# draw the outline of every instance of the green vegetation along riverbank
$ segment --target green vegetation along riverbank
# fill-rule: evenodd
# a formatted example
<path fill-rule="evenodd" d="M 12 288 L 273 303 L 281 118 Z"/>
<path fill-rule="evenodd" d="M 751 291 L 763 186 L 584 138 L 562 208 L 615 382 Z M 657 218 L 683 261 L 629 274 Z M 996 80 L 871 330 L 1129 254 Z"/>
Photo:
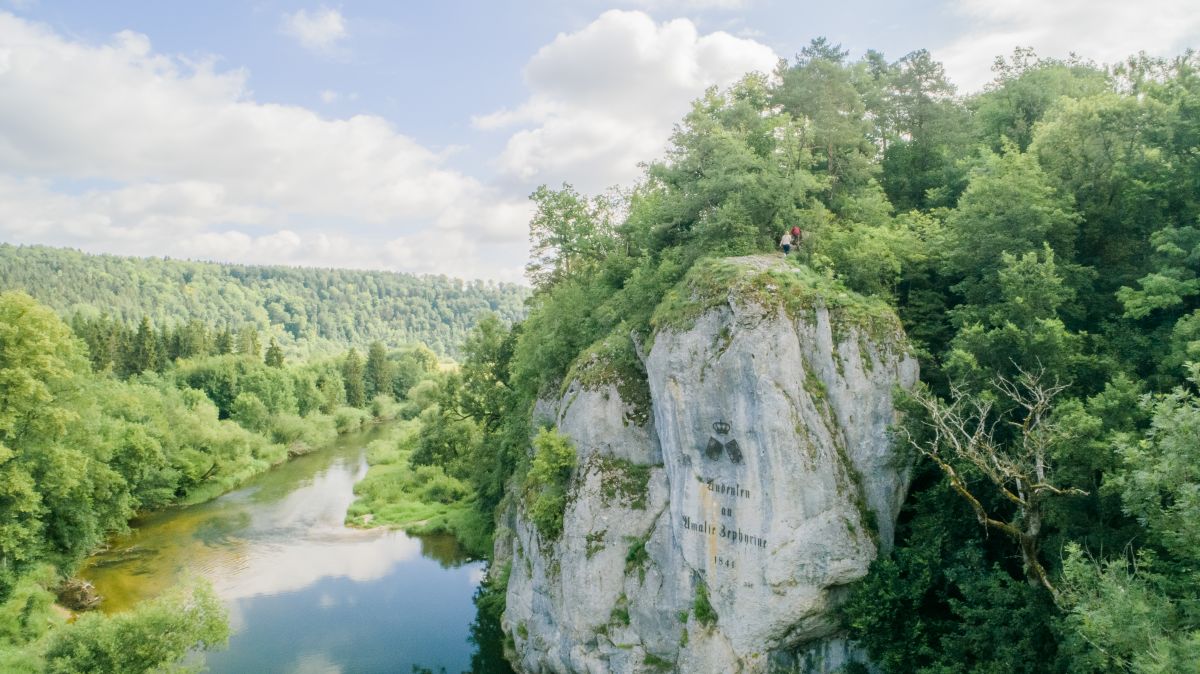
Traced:
<path fill-rule="evenodd" d="M 389 428 L 385 437 L 373 441 L 368 447 L 367 460 L 370 467 L 365 478 L 355 486 L 356 500 L 347 511 L 347 525 L 363 527 L 386 526 L 400 529 L 416 535 L 446 533 L 454 535 L 465 549 L 475 558 L 489 558 L 491 553 L 490 523 L 477 506 L 475 494 L 469 484 L 446 473 L 441 466 L 413 465 L 412 458 L 419 444 L 422 425 L 419 418 L 395 424 Z"/>
<path fill-rule="evenodd" d="M 55 595 L 85 556 L 122 530 L 136 513 L 214 498 L 290 457 L 327 445 L 337 436 L 401 414 L 404 408 L 392 398 L 395 388 L 437 369 L 437 359 L 426 348 L 389 353 L 377 342 L 363 359 L 353 348 L 345 356 L 289 363 L 273 343 L 263 353 L 253 330 L 243 330 L 233 346 L 221 346 L 220 332 L 192 325 L 193 350 L 185 356 L 170 357 L 171 334 L 144 321 L 136 331 L 123 330 L 111 322 L 75 321 L 74 328 L 24 293 L 0 293 L 0 506 L 3 510 L 0 541 L 0 657 L 7 671 L 140 671 L 170 662 L 195 645 L 219 643 L 223 639 L 221 609 L 202 586 L 175 594 L 119 617 L 88 616 L 64 627 L 52 608 Z M 145 660 L 135 667 L 121 657 L 128 644 L 146 641 Z M 163 624 L 163 616 L 178 616 L 178 622 Z"/>

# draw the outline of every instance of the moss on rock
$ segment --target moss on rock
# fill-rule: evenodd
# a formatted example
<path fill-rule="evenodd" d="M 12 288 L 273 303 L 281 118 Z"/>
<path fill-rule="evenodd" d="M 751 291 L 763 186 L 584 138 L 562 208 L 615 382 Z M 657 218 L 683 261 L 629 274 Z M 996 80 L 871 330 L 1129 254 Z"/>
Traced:
<path fill-rule="evenodd" d="M 644 367 L 635 350 L 630 332 L 624 326 L 620 326 L 610 334 L 592 345 L 577 357 L 564 380 L 564 389 L 559 396 L 566 393 L 565 387 L 576 381 L 583 390 L 602 390 L 609 386 L 615 387 L 620 398 L 631 408 L 626 420 L 640 426 L 648 423 L 651 412 L 650 392 Z"/>
<path fill-rule="evenodd" d="M 811 320 L 815 311 L 822 308 L 828 310 L 835 335 L 841 337 L 854 328 L 872 336 L 895 335 L 901 331 L 899 319 L 885 301 L 856 293 L 837 280 L 798 264 L 773 256 L 748 256 L 736 258 L 706 258 L 696 263 L 680 283 L 667 292 L 651 318 L 652 337 L 664 329 L 678 332 L 690 329 L 700 317 L 722 306 L 758 307 L 767 312 L 781 310 L 794 320 Z"/>

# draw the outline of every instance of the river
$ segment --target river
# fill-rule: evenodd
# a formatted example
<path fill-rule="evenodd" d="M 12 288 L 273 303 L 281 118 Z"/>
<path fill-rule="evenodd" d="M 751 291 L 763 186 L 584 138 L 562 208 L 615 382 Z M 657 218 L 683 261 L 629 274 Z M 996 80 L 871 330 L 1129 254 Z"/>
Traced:
<path fill-rule="evenodd" d="M 414 537 L 398 531 L 352 529 L 342 525 L 347 508 L 353 500 L 353 485 L 366 474 L 365 447 L 375 433 L 367 432 L 341 438 L 334 446 L 290 461 L 262 475 L 240 489 L 203 504 L 152 513 L 133 522 L 130 534 L 113 539 L 108 550 L 89 559 L 81 573 L 104 597 L 103 611 L 118 612 L 190 578 L 207 578 L 228 607 L 233 634 L 228 649 L 206 655 L 211 672 L 290 672 L 317 673 L 446 671 L 500 671 L 508 668 L 493 657 L 484 662 L 469 638 L 476 611 L 472 599 L 485 570 L 482 562 L 469 560 L 450 536 Z M 497 651 L 495 642 L 484 645 L 484 653 Z"/>

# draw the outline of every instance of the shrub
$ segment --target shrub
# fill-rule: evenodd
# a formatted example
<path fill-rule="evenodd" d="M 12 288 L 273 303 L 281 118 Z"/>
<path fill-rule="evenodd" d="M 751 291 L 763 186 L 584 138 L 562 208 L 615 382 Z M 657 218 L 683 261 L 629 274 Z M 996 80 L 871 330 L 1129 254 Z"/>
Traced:
<path fill-rule="evenodd" d="M 541 429 L 533 440 L 534 456 L 525 481 L 526 502 L 531 520 L 546 539 L 555 540 L 561 534 L 568 486 L 577 461 L 576 451 L 568 438 L 551 429 Z"/>
<path fill-rule="evenodd" d="M 110 616 L 94 613 L 83 616 L 75 623 L 55 631 L 46 652 L 46 671 L 57 673 L 92 672 L 137 673 L 153 671 L 178 662 L 191 650 L 225 645 L 229 631 L 224 609 L 213 590 L 202 586 L 193 591 L 190 596 L 179 594 L 169 595 L 143 604 L 131 612 Z"/>
<path fill-rule="evenodd" d="M 718 619 L 718 615 L 709 601 L 706 584 L 701 580 L 697 584 L 693 608 L 693 612 L 698 622 L 703 625 L 710 627 L 716 623 Z"/>
<path fill-rule="evenodd" d="M 338 407 L 334 413 L 334 422 L 338 434 L 344 434 L 360 430 L 364 427 L 371 417 L 365 410 L 349 407 Z"/>
<path fill-rule="evenodd" d="M 288 446 L 291 453 L 295 455 L 328 445 L 336 439 L 337 431 L 333 418 L 325 415 L 314 415 L 307 417 L 284 413 L 275 415 L 270 420 L 271 441 Z"/>

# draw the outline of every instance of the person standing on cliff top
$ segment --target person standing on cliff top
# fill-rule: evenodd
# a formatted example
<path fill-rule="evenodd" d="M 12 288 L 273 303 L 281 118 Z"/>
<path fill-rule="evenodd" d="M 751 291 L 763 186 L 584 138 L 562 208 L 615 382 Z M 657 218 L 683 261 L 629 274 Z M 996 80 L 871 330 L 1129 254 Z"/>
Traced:
<path fill-rule="evenodd" d="M 791 233 L 785 232 L 780 240 L 779 245 L 783 250 L 785 257 L 789 254 L 792 246 L 793 237 Z"/>

